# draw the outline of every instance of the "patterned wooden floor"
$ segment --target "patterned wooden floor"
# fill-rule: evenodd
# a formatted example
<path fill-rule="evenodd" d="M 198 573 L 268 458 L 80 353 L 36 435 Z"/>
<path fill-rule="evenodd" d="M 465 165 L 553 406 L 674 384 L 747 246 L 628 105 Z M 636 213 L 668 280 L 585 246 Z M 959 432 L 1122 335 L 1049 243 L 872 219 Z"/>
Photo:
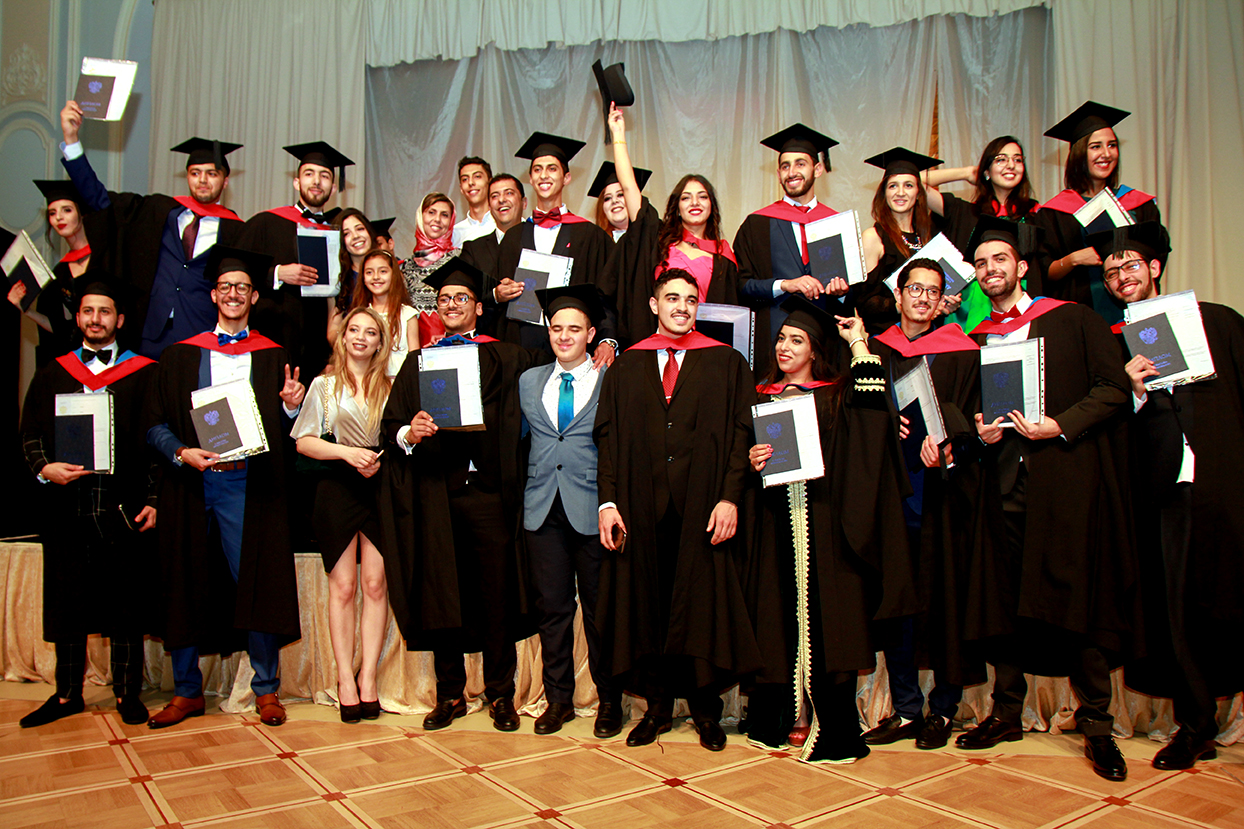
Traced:
<path fill-rule="evenodd" d="M 1031 735 L 997 753 L 884 749 L 851 766 L 810 767 L 784 753 L 757 750 L 732 731 L 727 749 L 716 754 L 700 749 L 688 724 L 680 724 L 657 745 L 629 750 L 621 737 L 603 742 L 590 738 L 591 720 L 577 719 L 558 735 L 537 737 L 528 717 L 517 735 L 495 733 L 485 713 L 474 714 L 435 734 L 423 733 L 417 718 L 384 714 L 377 724 L 341 725 L 332 709 L 305 703 L 290 705 L 290 722 L 276 730 L 259 725 L 257 717 L 219 714 L 209 699 L 209 714 L 162 731 L 122 724 L 103 693 L 87 712 L 38 729 L 20 730 L 16 721 L 38 703 L 0 698 L 0 823 L 5 827 L 268 827 L 320 829 L 339 827 L 546 827 L 724 829 L 731 827 L 1040 827 L 1244 827 L 1244 747 L 1221 749 L 1218 760 L 1184 773 L 1158 773 L 1147 763 L 1159 746 L 1140 737 L 1120 742 L 1131 768 L 1126 783 L 1110 784 L 1091 773 L 1076 736 Z M 147 704 L 158 708 L 163 698 L 154 694 Z"/>

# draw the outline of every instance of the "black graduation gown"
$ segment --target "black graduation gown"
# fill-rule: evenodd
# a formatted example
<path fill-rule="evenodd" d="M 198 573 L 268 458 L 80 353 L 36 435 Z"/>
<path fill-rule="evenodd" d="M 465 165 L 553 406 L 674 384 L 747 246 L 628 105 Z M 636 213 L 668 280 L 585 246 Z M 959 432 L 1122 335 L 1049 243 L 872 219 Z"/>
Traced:
<path fill-rule="evenodd" d="M 551 254 L 571 257 L 573 262 L 569 285 L 589 283 L 596 286 L 606 310 L 606 319 L 597 328 L 597 340 L 616 336 L 617 318 L 615 301 L 617 288 L 606 280 L 606 265 L 614 244 L 611 235 L 593 223 L 584 221 L 561 224 Z M 499 280 L 514 277 L 523 249 L 535 250 L 534 237 L 534 223 L 524 221 L 508 230 L 499 244 L 495 276 Z M 495 328 L 495 336 L 502 341 L 549 349 L 547 334 L 542 327 L 506 318 L 508 301 L 497 305 Z M 529 333 L 525 342 L 523 335 L 524 328 L 538 332 L 538 336 Z"/>
<path fill-rule="evenodd" d="M 39 329 L 39 341 L 36 347 L 36 366 L 43 367 L 60 356 L 78 348 L 82 345 L 82 335 L 76 324 L 75 280 L 70 271 L 68 263 L 61 261 L 52 268 L 54 280 L 45 287 L 35 299 L 34 309 L 47 318 L 52 330 Z M 117 332 L 119 336 L 130 329 L 128 325 Z M 93 251 L 92 262 L 95 256 Z"/>
<path fill-rule="evenodd" d="M 495 231 L 491 231 L 483 236 L 467 241 L 463 243 L 460 255 L 464 261 L 476 267 L 487 276 L 495 281 L 500 281 L 497 278 L 500 247 Z"/>
<path fill-rule="evenodd" d="M 604 376 L 593 434 L 598 447 L 598 493 L 601 503 L 615 502 L 629 534 L 623 552 L 607 555 L 602 562 L 597 620 L 602 620 L 600 664 L 604 673 L 617 677 L 637 667 L 643 658 L 655 655 L 684 656 L 697 660 L 696 674 L 703 678 L 702 666 L 716 674 L 743 675 L 763 665 L 741 588 L 747 555 L 743 529 L 732 539 L 714 547 L 704 529 L 717 502 L 723 499 L 741 506 L 751 442 L 751 405 L 756 401 L 750 371 L 742 355 L 727 346 L 688 349 L 667 409 L 654 351 L 629 350 L 621 354 Z M 683 520 L 669 608 L 659 608 L 656 527 L 671 500 Z"/>
<path fill-rule="evenodd" d="M 252 351 L 251 381 L 270 451 L 247 458 L 246 498 L 238 583 L 234 583 L 216 531 L 209 532 L 203 493 L 203 474 L 188 466 L 165 463 L 159 495 L 160 516 L 157 528 L 162 571 L 164 618 L 158 632 L 168 650 L 196 644 L 201 653 L 227 653 L 246 648 L 246 630 L 275 634 L 282 644 L 299 639 L 300 631 L 296 577 L 286 510 L 285 456 L 291 423 L 284 417 L 280 397 L 288 357 L 283 347 Z M 191 418 L 190 393 L 198 388 L 200 361 L 207 358 L 208 350 L 180 342 L 164 349 L 147 411 L 145 427 L 165 423 L 184 444 L 193 448 L 199 444 Z"/>
<path fill-rule="evenodd" d="M 921 521 L 921 549 L 913 552 L 920 614 L 918 641 L 920 663 L 933 669 L 940 680 L 965 686 L 986 680 L 984 666 L 978 654 L 965 652 L 963 645 L 963 611 L 971 566 L 1002 542 L 1004 531 L 997 480 L 986 476 L 984 467 L 979 463 L 980 445 L 972 418 L 980 408 L 979 351 L 967 350 L 906 358 L 875 337 L 869 345 L 882 360 L 888 389 L 923 359 L 931 359 L 930 372 L 948 437 L 951 441 L 956 465 L 950 470 L 924 469 Z"/>
<path fill-rule="evenodd" d="M 43 640 L 50 642 L 73 641 L 90 634 L 138 636 L 151 630 L 151 609 L 157 565 L 154 554 L 155 531 L 139 532 L 127 528 L 116 508 L 119 504 L 131 522 L 146 505 L 157 506 L 152 478 L 153 454 L 146 444 L 144 430 L 132 426 L 138 423 L 157 368 L 150 363 L 106 387 L 113 398 L 115 471 L 108 477 L 105 513 L 98 518 L 113 545 L 88 549 L 96 520 L 89 516 L 78 517 L 80 503 L 89 503 L 87 488 L 97 485 L 99 478 L 90 474 L 66 485 L 41 484 L 36 494 L 37 519 L 43 550 Z M 55 440 L 55 394 L 81 393 L 83 385 L 55 360 L 36 371 L 26 395 L 21 420 L 22 441 L 32 473 L 37 474 L 45 463 L 57 460 Z M 104 553 L 116 558 L 97 558 Z"/>
<path fill-rule="evenodd" d="M 301 370 L 299 379 L 306 384 L 321 372 L 331 356 L 331 347 L 326 337 L 329 306 L 334 300 L 321 297 L 303 297 L 298 286 L 283 285 L 274 291 L 270 272 L 257 287 L 260 297 L 251 314 L 252 324 L 284 347 Z M 259 212 L 246 222 L 237 241 L 238 247 L 272 256 L 274 266 L 298 262 L 297 224 L 271 212 Z"/>
<path fill-rule="evenodd" d="M 110 192 L 111 207 L 84 215 L 84 224 L 92 249 L 91 266 L 126 282 L 134 289 L 127 305 L 123 340 L 135 351 L 140 344 L 152 288 L 155 281 L 164 232 L 171 212 L 186 209 L 171 196 L 157 193 L 148 195 Z M 220 218 L 216 243 L 235 247 L 244 228 L 240 220 Z"/>
<path fill-rule="evenodd" d="M 421 410 L 418 354 L 411 354 L 397 375 L 383 415 L 382 430 L 387 447 L 382 467 L 378 508 L 381 530 L 380 548 L 385 559 L 390 604 L 408 649 L 425 651 L 458 644 L 463 626 L 461 592 L 449 514 L 450 496 L 447 478 L 452 468 L 465 463 L 467 447 L 479 472 L 499 487 L 512 551 L 507 568 L 507 581 L 513 588 L 506 598 L 509 635 L 518 642 L 536 631 L 528 615 L 528 600 L 520 532 L 524 475 L 519 450 L 522 418 L 517 381 L 527 368 L 552 361 L 553 357 L 506 343 L 493 342 L 479 345 L 481 388 L 485 430 L 472 432 L 442 432 L 422 440 L 409 455 L 396 443 L 397 433 Z"/>
<path fill-rule="evenodd" d="M 608 283 L 617 285 L 618 337 L 623 349 L 656 333 L 657 329 L 656 317 L 649 306 L 656 270 L 664 256 L 656 245 L 662 219 L 645 196 L 639 215 L 616 244 L 608 266 Z M 725 256 L 715 255 L 706 301 L 715 304 L 738 305 L 738 267 Z"/>
<path fill-rule="evenodd" d="M 1008 561 L 1005 545 L 972 568 L 964 635 L 971 640 L 1035 629 L 1029 671 L 1046 675 L 1067 675 L 1067 666 L 1056 660 L 1069 654 L 1055 634 L 1066 631 L 1112 653 L 1130 653 L 1140 626 L 1137 565 L 1128 487 L 1126 414 L 1130 403 L 1130 384 L 1123 369 L 1122 354 L 1107 324 L 1087 306 L 1065 303 L 1032 321 L 1028 338 L 1045 338 L 1045 412 L 1060 424 L 1064 436 L 1032 442 L 1006 430 L 1002 441 L 985 449 L 985 457 L 995 464 L 1004 441 L 1018 440 L 1027 471 L 1026 531 L 1020 561 Z M 983 346 L 984 334 L 973 336 Z"/>
<path fill-rule="evenodd" d="M 1186 648 L 1190 659 L 1204 675 L 1210 694 L 1221 698 L 1244 690 L 1244 663 L 1223 644 L 1239 642 L 1244 634 L 1244 607 L 1239 598 L 1244 588 L 1244 511 L 1239 507 L 1240 476 L 1244 466 L 1244 317 L 1226 306 L 1201 302 L 1202 317 L 1217 377 L 1177 387 L 1172 392 L 1150 392 L 1145 406 L 1132 417 L 1129 430 L 1132 447 L 1133 489 L 1145 611 L 1146 658 L 1127 663 L 1124 677 L 1130 687 L 1156 696 L 1171 696 L 1181 690 L 1175 648 Z M 1161 509 L 1172 501 L 1182 458 L 1182 435 L 1186 436 L 1196 459 L 1192 490 L 1190 535 L 1182 568 L 1163 553 Z M 1183 618 L 1183 628 L 1174 628 L 1171 611 Z"/>
<path fill-rule="evenodd" d="M 1058 299 L 1084 304 L 1096 310 L 1112 323 L 1122 318 L 1122 306 L 1109 295 L 1104 285 L 1100 266 L 1076 266 L 1060 280 L 1045 279 L 1044 287 L 1045 295 Z M 1035 213 L 1034 222 L 1045 230 L 1041 254 L 1041 273 L 1046 275 L 1052 262 L 1087 246 L 1084 229 L 1072 214 L 1044 206 Z M 1160 211 L 1154 200 L 1150 199 L 1129 212 L 1137 223 L 1161 220 Z M 1036 296 L 1030 288 L 1029 294 Z"/>

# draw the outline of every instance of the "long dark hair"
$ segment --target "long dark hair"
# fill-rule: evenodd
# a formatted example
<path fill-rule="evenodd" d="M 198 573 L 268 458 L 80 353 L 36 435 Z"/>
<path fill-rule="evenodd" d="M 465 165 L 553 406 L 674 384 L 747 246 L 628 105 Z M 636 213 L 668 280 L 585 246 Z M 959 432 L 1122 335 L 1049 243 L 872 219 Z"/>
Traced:
<path fill-rule="evenodd" d="M 1021 156 L 1025 152 L 1023 146 L 1015 136 L 1005 135 L 991 140 L 985 147 L 978 162 L 974 203 L 983 215 L 996 215 L 993 205 L 996 197 L 991 183 L 984 178 L 984 174 L 991 167 L 994 157 L 998 156 L 1005 146 L 1012 143 L 1019 147 Z M 1024 172 L 1019 183 L 1008 196 L 1006 204 L 1000 205 L 1003 216 L 1012 215 L 1018 218 L 1027 215 L 1037 204 L 1027 172 L 1027 160 L 1025 156 Z M 1008 203 L 1013 208 L 1010 215 L 1006 210 Z"/>
<path fill-rule="evenodd" d="M 911 175 L 908 173 L 897 173 L 884 176 L 874 195 L 871 212 L 879 228 L 880 235 L 889 239 L 891 243 L 900 253 L 907 249 L 903 234 L 896 221 L 886 199 L 886 189 L 889 181 L 897 175 Z M 927 243 L 932 237 L 932 219 L 924 189 L 920 182 L 919 176 L 916 176 L 916 202 L 913 209 L 912 226 L 922 245 Z"/>
<path fill-rule="evenodd" d="M 369 237 L 370 243 L 368 247 L 369 250 L 377 246 L 377 236 L 370 222 L 361 210 L 357 208 L 347 208 L 335 218 L 333 224 L 341 233 L 341 238 L 339 250 L 339 259 L 340 273 L 342 282 L 341 289 L 343 293 L 351 292 L 357 282 L 361 280 L 361 272 L 354 284 L 349 284 L 350 276 L 353 271 L 353 263 L 344 240 L 344 233 L 343 229 L 345 220 L 352 217 L 356 218 L 361 222 Z"/>
<path fill-rule="evenodd" d="M 387 320 L 391 342 L 398 342 L 398 338 L 401 334 L 401 309 L 404 304 L 409 304 L 405 281 L 397 265 L 396 257 L 388 251 L 377 248 L 373 248 L 363 255 L 359 274 L 355 282 L 350 309 L 371 307 L 372 293 L 366 285 L 363 275 L 367 262 L 374 258 L 384 258 L 391 267 L 391 281 L 384 312 Z"/>
<path fill-rule="evenodd" d="M 1071 143 L 1065 167 L 1064 180 L 1065 188 L 1080 194 L 1088 193 L 1093 187 L 1093 181 L 1088 169 L 1087 149 L 1092 137 L 1091 133 Z M 1121 150 L 1114 168 L 1105 184 L 1112 192 L 1117 189 L 1121 164 Z"/>
<path fill-rule="evenodd" d="M 683 233 L 683 227 L 679 212 L 680 197 L 690 182 L 694 181 L 704 186 L 710 201 L 710 215 L 705 228 L 705 239 L 716 242 L 721 240 L 721 217 L 718 200 L 713 186 L 707 178 L 698 174 L 686 174 L 677 183 L 669 196 L 658 234 L 658 248 L 663 258 L 658 268 L 668 267 L 669 249 L 681 241 Z M 721 254 L 714 252 L 715 258 Z"/>

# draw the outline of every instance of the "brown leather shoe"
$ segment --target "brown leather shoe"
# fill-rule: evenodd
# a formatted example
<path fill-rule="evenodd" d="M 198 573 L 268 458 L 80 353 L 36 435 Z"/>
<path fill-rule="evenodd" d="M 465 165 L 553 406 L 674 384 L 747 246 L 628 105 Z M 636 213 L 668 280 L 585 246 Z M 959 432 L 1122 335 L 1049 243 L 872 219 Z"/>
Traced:
<path fill-rule="evenodd" d="M 177 724 L 189 717 L 202 716 L 205 712 L 205 700 L 202 696 L 195 698 L 188 698 L 175 695 L 170 702 L 159 712 L 152 716 L 148 721 L 148 726 L 153 729 L 163 728 Z"/>
<path fill-rule="evenodd" d="M 286 711 L 275 692 L 257 697 L 256 703 L 261 722 L 266 725 L 274 727 L 282 725 L 286 720 Z"/>

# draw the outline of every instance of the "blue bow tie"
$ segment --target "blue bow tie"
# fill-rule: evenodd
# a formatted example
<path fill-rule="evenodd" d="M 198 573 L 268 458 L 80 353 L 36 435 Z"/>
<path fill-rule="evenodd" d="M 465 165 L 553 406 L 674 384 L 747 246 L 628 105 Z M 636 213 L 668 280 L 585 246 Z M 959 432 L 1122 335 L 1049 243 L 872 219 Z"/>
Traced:
<path fill-rule="evenodd" d="M 444 337 L 435 343 L 433 347 L 448 346 L 452 345 L 469 344 L 473 342 L 473 338 L 468 337 L 460 334 Z"/>
<path fill-rule="evenodd" d="M 221 333 L 217 335 L 219 346 L 225 346 L 245 339 L 248 335 L 248 330 L 244 328 L 244 330 L 234 335 L 232 335 Z"/>

